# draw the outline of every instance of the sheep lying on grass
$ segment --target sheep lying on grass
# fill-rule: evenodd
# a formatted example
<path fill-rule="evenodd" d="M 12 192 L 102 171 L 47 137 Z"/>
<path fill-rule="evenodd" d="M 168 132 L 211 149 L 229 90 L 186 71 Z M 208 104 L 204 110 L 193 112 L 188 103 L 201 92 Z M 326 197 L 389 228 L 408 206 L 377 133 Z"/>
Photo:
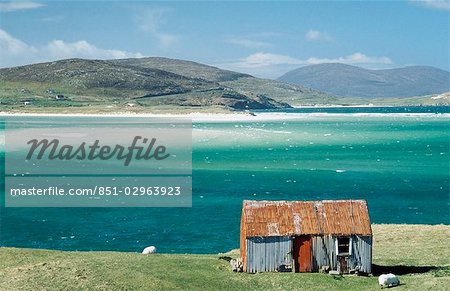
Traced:
<path fill-rule="evenodd" d="M 146 247 L 142 252 L 142 254 L 151 254 L 156 253 L 156 247 L 154 246 L 148 246 L 150 247 Z"/>
<path fill-rule="evenodd" d="M 398 277 L 391 273 L 387 274 L 383 274 L 379 276 L 378 281 L 381 287 L 382 288 L 387 287 L 391 287 L 398 286 L 400 283 L 400 281 Z"/>

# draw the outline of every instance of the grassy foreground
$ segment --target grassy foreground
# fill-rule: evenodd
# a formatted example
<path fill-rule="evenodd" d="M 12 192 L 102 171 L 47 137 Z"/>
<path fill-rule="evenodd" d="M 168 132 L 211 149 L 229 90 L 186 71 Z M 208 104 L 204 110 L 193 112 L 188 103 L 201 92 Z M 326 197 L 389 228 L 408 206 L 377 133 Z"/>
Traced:
<path fill-rule="evenodd" d="M 198 255 L 164 254 L 143 255 L 134 253 L 106 252 L 68 252 L 30 249 L 0 248 L 0 290 L 138 290 L 180 289 L 187 290 L 360 290 L 379 290 L 377 277 L 335 276 L 323 274 L 263 273 L 255 274 L 235 273 L 231 272 L 228 262 L 218 258 L 222 255 Z M 374 238 L 373 259 L 375 273 L 392 271 L 400 275 L 401 285 L 395 290 L 450 290 L 450 251 L 448 247 L 450 235 L 450 226 L 438 225 L 434 226 L 424 225 L 373 225 Z M 233 251 L 222 256 L 236 257 L 237 253 Z"/>

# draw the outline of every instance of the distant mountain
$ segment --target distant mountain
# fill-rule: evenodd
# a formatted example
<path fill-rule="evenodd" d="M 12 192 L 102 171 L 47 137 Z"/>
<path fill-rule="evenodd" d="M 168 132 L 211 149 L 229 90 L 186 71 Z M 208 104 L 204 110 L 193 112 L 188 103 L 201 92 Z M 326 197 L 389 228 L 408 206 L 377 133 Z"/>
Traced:
<path fill-rule="evenodd" d="M 12 110 L 26 105 L 30 108 L 77 107 L 87 107 L 98 112 L 119 110 L 123 107 L 134 107 L 133 110 L 159 109 L 164 110 L 179 107 L 187 108 L 196 107 L 214 107 L 237 110 L 286 108 L 293 104 L 319 104 L 334 102 L 334 97 L 302 86 L 287 84 L 280 81 L 261 79 L 246 74 L 225 70 L 195 62 L 157 57 L 132 59 L 102 60 L 71 59 L 0 69 L 0 104 Z M 55 95 L 63 95 L 64 99 L 55 100 Z"/>
<path fill-rule="evenodd" d="M 158 106 L 178 106 L 187 107 L 216 106 L 239 110 L 248 109 L 265 109 L 290 107 L 288 104 L 276 101 L 266 94 L 255 93 L 251 90 L 246 92 L 235 90 L 230 86 L 222 86 L 219 81 L 231 81 L 243 78 L 254 78 L 248 75 L 224 70 L 192 62 L 159 58 L 142 58 L 144 59 L 100 60 L 70 59 L 10 68 L 0 69 L 0 80 L 3 86 L 0 90 L 1 104 L 15 104 L 19 102 L 30 104 L 47 104 L 44 106 L 62 106 L 64 102 L 52 103 L 55 94 L 64 95 L 65 103 L 75 106 L 95 105 L 100 106 L 103 100 L 105 106 L 111 103 L 126 106 L 132 102 L 133 106 L 138 105 L 145 107 Z"/>
<path fill-rule="evenodd" d="M 250 75 L 222 69 L 190 61 L 181 60 L 159 57 L 149 57 L 145 58 L 135 58 L 129 59 L 111 60 L 112 63 L 149 69 L 157 69 L 166 71 L 187 77 L 204 80 L 217 83 L 221 86 L 230 89 L 244 95 L 248 94 L 268 97 L 282 103 L 297 104 L 311 104 L 335 101 L 335 97 L 316 90 L 297 85 L 289 84 L 279 81 L 266 79 L 256 78 Z"/>
<path fill-rule="evenodd" d="M 424 66 L 412 66 L 394 69 L 372 70 L 362 68 L 338 63 L 330 63 L 307 66 L 293 70 L 281 76 L 278 80 L 308 87 L 338 96 L 359 97 L 408 97 L 438 94 L 445 92 L 450 91 L 450 72 L 432 67 Z"/>
<path fill-rule="evenodd" d="M 226 70 L 190 61 L 154 57 L 137 59 L 103 60 L 70 59 L 10 68 L 0 69 L 0 111 L 73 112 L 93 112 L 130 111 L 141 112 L 165 110 L 205 110 L 209 111 L 222 110 L 273 109 L 302 105 L 344 105 L 367 104 L 367 98 L 340 97 L 302 86 L 275 80 L 256 78 L 250 75 Z M 400 98 L 385 98 L 371 99 L 370 104 L 422 104 L 435 105 L 450 104 L 448 98 L 435 98 L 435 94 L 429 94 L 426 98 L 416 97 L 407 100 Z M 340 74 L 345 67 L 351 71 L 356 67 L 340 65 L 329 66 L 340 66 Z M 419 80 L 430 78 L 426 73 Z M 361 71 L 359 75 L 368 70 L 356 68 Z"/>
<path fill-rule="evenodd" d="M 163 70 L 189 78 L 194 78 L 214 82 L 232 81 L 244 77 L 251 77 L 250 75 L 221 69 L 214 67 L 190 61 L 166 58 L 162 57 L 149 57 L 145 58 L 137 58 L 113 60 L 109 62 L 129 67 L 133 66 L 139 68 Z"/>
<path fill-rule="evenodd" d="M 0 71 L 2 80 L 48 83 L 58 84 L 80 90 L 84 89 L 103 88 L 113 88 L 119 90 L 141 90 L 146 91 L 148 95 L 157 95 L 174 94 L 187 92 L 197 88 L 206 88 L 211 85 L 209 81 L 189 78 L 159 69 L 137 67 L 117 64 L 109 61 L 76 59 L 69 59 L 53 62 L 36 64 L 18 67 L 2 69 Z"/>

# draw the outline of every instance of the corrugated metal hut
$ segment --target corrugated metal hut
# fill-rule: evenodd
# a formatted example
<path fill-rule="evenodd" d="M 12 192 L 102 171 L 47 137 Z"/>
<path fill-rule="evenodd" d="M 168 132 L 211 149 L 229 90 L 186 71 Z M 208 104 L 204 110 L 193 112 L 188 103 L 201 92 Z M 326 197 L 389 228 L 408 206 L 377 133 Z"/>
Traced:
<path fill-rule="evenodd" d="M 247 200 L 243 202 L 240 235 L 240 254 L 244 267 L 244 271 L 252 273 L 259 272 L 276 271 L 282 269 L 291 269 L 296 272 L 317 272 L 323 267 L 343 273 L 347 273 L 353 270 L 364 273 L 371 273 L 372 257 L 372 232 L 366 200 L 334 200 L 312 201 L 253 201 Z"/>

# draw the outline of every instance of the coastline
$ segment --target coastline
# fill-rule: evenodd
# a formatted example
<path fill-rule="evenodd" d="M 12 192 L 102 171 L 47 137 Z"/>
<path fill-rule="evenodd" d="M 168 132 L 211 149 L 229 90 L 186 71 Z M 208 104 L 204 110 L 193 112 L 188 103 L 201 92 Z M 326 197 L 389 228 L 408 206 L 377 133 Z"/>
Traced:
<path fill-rule="evenodd" d="M 297 112 L 240 112 L 218 113 L 213 112 L 209 113 L 204 112 L 178 113 L 143 113 L 127 112 L 95 113 L 40 113 L 18 112 L 0 112 L 0 118 L 11 117 L 95 117 L 102 118 L 106 117 L 117 118 L 157 118 L 180 119 L 188 119 L 194 122 L 202 123 L 215 122 L 264 122 L 277 121 L 300 120 L 315 117 L 337 117 L 342 116 L 365 117 L 383 117 L 387 116 L 406 117 L 424 117 L 428 116 L 433 117 L 450 118 L 450 113 L 360 113 L 338 113 L 316 112 L 303 113 Z M 320 108 L 343 108 L 341 107 L 321 107 Z M 297 107 L 300 108 L 318 108 L 320 107 Z M 365 107 L 363 106 L 354 106 L 357 107 Z"/>
<path fill-rule="evenodd" d="M 295 109 L 310 108 L 355 108 L 361 108 L 380 107 L 396 107 L 393 105 L 384 105 L 366 104 L 361 104 L 357 105 L 293 105 L 291 106 Z"/>

